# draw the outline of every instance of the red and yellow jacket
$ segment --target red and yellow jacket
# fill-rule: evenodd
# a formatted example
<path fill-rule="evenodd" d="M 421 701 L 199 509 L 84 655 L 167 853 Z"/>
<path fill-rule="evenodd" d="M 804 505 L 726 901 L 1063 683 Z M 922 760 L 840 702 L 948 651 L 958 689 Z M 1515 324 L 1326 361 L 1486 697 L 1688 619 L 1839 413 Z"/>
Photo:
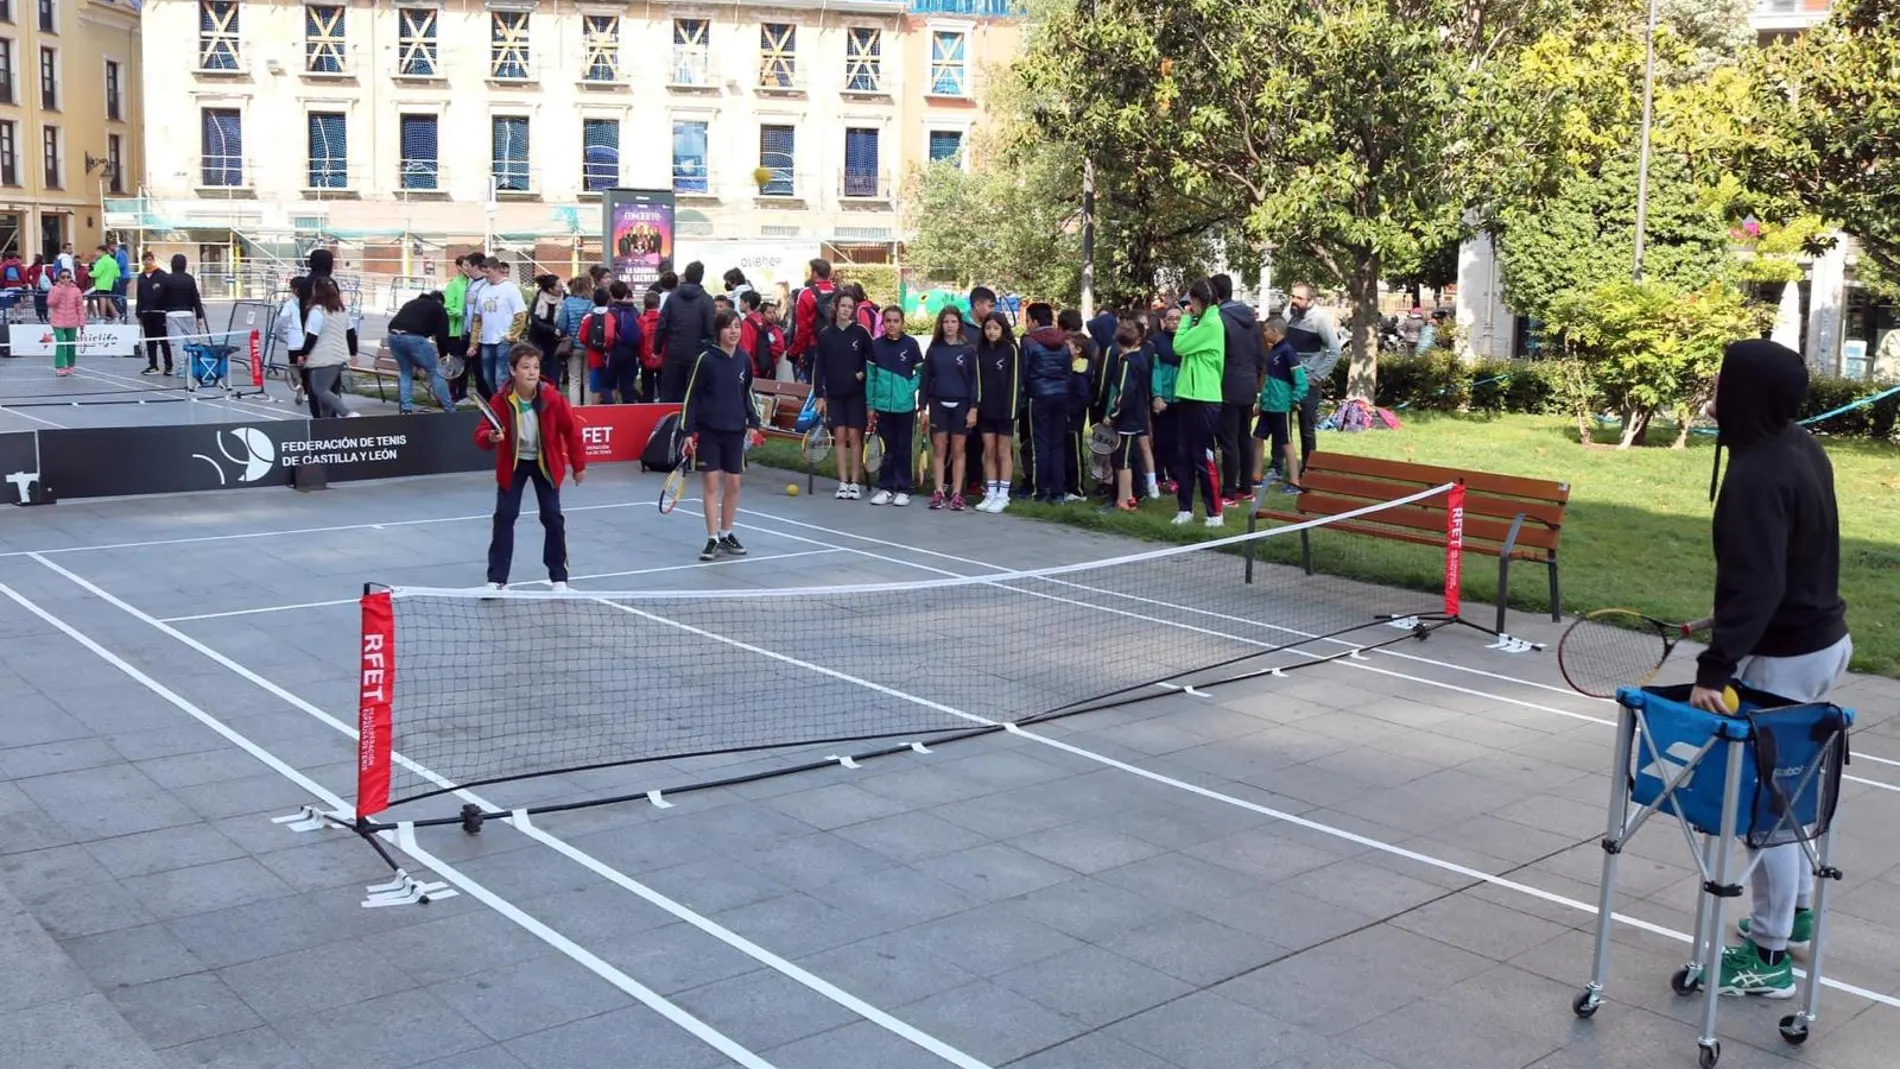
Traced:
<path fill-rule="evenodd" d="M 569 467 L 576 473 L 584 471 L 586 463 L 577 420 L 566 398 L 556 389 L 543 382 L 532 404 L 537 414 L 540 438 L 539 466 L 557 489 L 561 484 Z M 502 422 L 504 435 L 500 448 L 486 436 L 490 428 L 486 419 L 481 420 L 474 434 L 475 442 L 480 448 L 497 452 L 496 475 L 498 484 L 505 488 L 509 485 L 516 463 L 515 406 L 511 387 L 498 392 L 490 401 L 491 407 Z"/>

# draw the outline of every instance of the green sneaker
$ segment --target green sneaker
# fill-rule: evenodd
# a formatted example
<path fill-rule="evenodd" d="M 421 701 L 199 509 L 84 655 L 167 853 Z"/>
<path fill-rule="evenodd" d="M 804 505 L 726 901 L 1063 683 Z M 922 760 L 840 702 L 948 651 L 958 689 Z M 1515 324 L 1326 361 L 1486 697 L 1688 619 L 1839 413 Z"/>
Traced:
<path fill-rule="evenodd" d="M 1788 944 L 1788 949 L 1805 951 L 1810 949 L 1814 922 L 1814 914 L 1812 909 L 1797 909 L 1794 915 L 1791 934 Z M 1750 937 L 1750 918 L 1744 917 L 1737 920 L 1736 929 L 1744 937 Z"/>
<path fill-rule="evenodd" d="M 1725 948 L 1721 959 L 1718 994 L 1726 996 L 1757 995 L 1771 999 L 1784 999 L 1792 997 L 1797 993 L 1790 959 L 1784 954 L 1779 964 L 1768 964 L 1762 961 L 1758 950 L 1752 942 Z"/>

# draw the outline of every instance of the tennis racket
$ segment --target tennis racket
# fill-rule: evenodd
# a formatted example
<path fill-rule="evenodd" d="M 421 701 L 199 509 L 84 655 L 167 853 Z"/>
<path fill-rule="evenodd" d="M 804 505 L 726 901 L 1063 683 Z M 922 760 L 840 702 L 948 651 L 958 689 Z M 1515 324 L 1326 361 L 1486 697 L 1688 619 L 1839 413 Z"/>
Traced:
<path fill-rule="evenodd" d="M 658 502 L 658 510 L 661 515 L 667 515 L 674 511 L 684 490 L 687 480 L 687 474 L 692 462 L 690 454 L 683 454 L 677 466 L 668 474 L 663 482 Z"/>
<path fill-rule="evenodd" d="M 828 457 L 832 447 L 832 437 L 828 428 L 821 423 L 811 427 L 804 436 L 801 447 L 804 458 L 811 464 L 820 463 Z"/>
<path fill-rule="evenodd" d="M 1595 698 L 1614 699 L 1618 686 L 1640 687 L 1654 680 L 1681 640 L 1707 629 L 1712 621 L 1707 618 L 1685 623 L 1670 623 L 1629 609 L 1611 608 L 1594 611 L 1573 622 L 1558 642 L 1557 657 L 1559 668 L 1567 683 L 1579 693 Z"/>
<path fill-rule="evenodd" d="M 501 420 L 487 400 L 480 396 L 480 392 L 471 390 L 467 396 L 474 399 L 485 420 L 498 435 L 505 435 L 505 430 Z"/>
<path fill-rule="evenodd" d="M 1111 454 L 1115 451 L 1119 443 L 1119 436 L 1114 427 L 1105 421 L 1094 425 L 1088 436 L 1088 448 L 1091 453 L 1103 456 Z"/>
<path fill-rule="evenodd" d="M 885 448 L 881 437 L 874 435 L 869 435 L 864 448 L 863 460 L 864 470 L 868 475 L 876 476 L 881 470 L 885 454 Z"/>

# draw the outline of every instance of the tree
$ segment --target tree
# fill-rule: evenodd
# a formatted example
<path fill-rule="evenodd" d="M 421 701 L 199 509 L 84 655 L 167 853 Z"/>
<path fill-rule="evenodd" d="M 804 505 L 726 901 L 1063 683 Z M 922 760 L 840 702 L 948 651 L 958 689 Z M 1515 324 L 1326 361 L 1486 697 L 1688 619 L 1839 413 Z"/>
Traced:
<path fill-rule="evenodd" d="M 1039 22 L 1017 70 L 1037 98 L 1048 101 L 1047 130 L 1098 159 L 1128 160 L 1187 195 L 1229 206 L 1253 248 L 1270 241 L 1313 257 L 1344 283 L 1354 307 L 1350 393 L 1371 398 L 1376 381 L 1377 292 L 1382 277 L 1416 271 L 1422 260 L 1487 215 L 1499 192 L 1544 165 L 1551 110 L 1513 94 L 1509 74 L 1522 50 L 1574 14 L 1574 0 L 1337 0 L 1320 6 L 1296 0 L 1184 0 L 1173 5 L 1127 0 L 1095 0 L 1086 7 L 1055 9 Z"/>
<path fill-rule="evenodd" d="M 1779 207 L 1784 215 L 1803 209 L 1838 225 L 1858 241 L 1862 250 L 1888 278 L 1900 277 L 1900 108 L 1900 0 L 1842 0 L 1825 22 L 1792 41 L 1766 50 L 1760 60 L 1759 121 L 1773 135 L 1748 146 L 1741 160 L 1752 185 L 1788 199 Z"/>

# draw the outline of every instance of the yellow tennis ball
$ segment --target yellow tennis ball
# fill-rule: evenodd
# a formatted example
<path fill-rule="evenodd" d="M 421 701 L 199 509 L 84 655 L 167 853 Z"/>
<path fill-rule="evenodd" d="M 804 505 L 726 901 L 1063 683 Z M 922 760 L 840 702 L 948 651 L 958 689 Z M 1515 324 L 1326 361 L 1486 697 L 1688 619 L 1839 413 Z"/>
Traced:
<path fill-rule="evenodd" d="M 799 492 L 799 488 L 794 484 L 787 484 L 785 488 L 785 492 L 788 497 L 796 497 Z"/>
<path fill-rule="evenodd" d="M 1725 707 L 1732 713 L 1740 711 L 1741 701 L 1739 695 L 1735 688 L 1731 685 L 1725 687 L 1722 694 Z"/>

